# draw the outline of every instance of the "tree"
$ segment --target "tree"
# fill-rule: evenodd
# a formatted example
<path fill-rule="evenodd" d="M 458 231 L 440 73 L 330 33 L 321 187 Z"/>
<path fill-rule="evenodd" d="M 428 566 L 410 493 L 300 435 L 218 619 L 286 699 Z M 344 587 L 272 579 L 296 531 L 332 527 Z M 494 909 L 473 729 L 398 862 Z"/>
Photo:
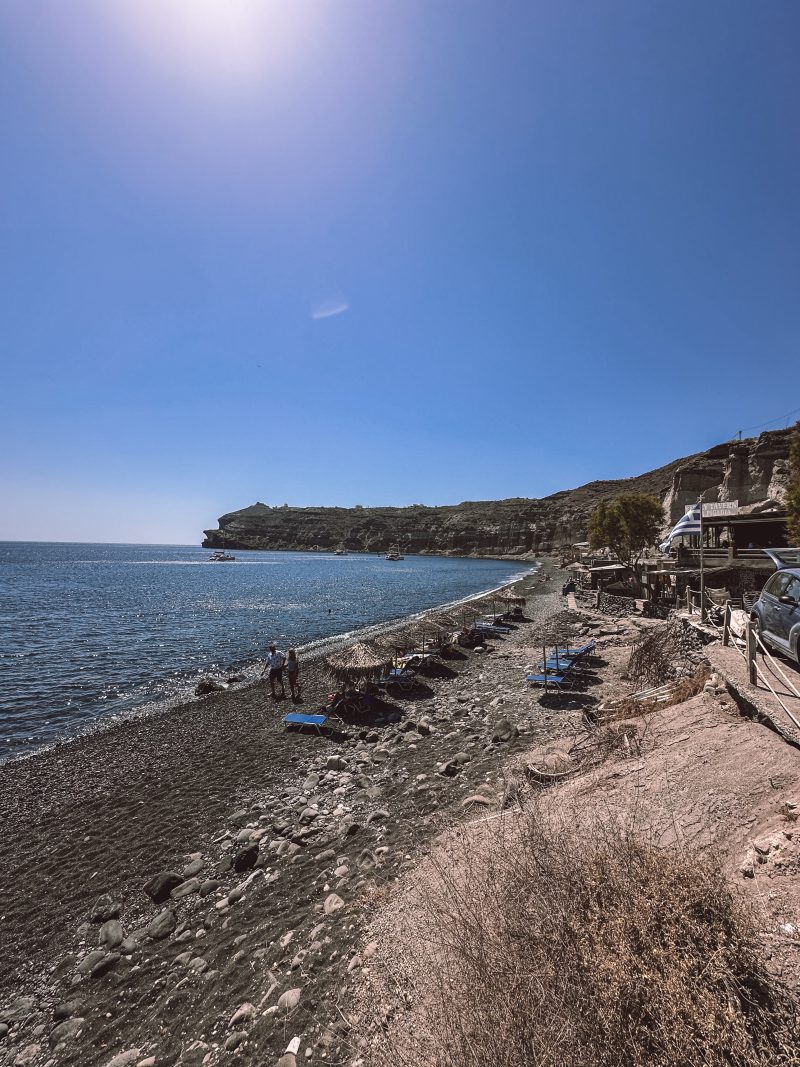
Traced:
<path fill-rule="evenodd" d="M 790 443 L 789 454 L 789 480 L 786 499 L 787 513 L 787 526 L 788 540 L 792 546 L 800 546 L 800 421 L 797 421 Z"/>
<path fill-rule="evenodd" d="M 632 569 L 637 579 L 640 579 L 639 563 L 645 551 L 655 544 L 664 521 L 663 506 L 659 498 L 644 494 L 627 494 L 609 501 L 602 501 L 593 511 L 588 524 L 588 537 L 590 548 L 594 551 L 604 547 L 609 547 L 621 562 Z"/>

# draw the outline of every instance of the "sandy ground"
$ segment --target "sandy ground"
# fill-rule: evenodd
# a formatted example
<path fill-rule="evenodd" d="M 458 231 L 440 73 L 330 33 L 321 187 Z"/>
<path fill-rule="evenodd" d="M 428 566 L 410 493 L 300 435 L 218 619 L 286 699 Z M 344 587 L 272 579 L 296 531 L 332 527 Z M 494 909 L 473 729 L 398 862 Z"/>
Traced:
<path fill-rule="evenodd" d="M 295 1035 L 301 1062 L 339 1062 L 350 1044 L 340 1002 L 342 982 L 362 933 L 364 892 L 397 878 L 440 827 L 447 812 L 494 804 L 503 789 L 499 768 L 507 755 L 554 736 L 581 716 L 579 701 L 549 707 L 523 683 L 524 666 L 535 655 L 534 624 L 562 609 L 557 582 L 529 580 L 531 620 L 483 655 L 463 652 L 446 661 L 414 696 L 390 698 L 377 718 L 333 739 L 285 732 L 279 718 L 292 705 L 272 702 L 266 684 L 213 695 L 163 714 L 120 725 L 3 768 L 0 791 L 3 831 L 0 846 L 0 1064 L 162 1065 L 277 1060 Z M 323 699 L 332 687 L 317 664 L 305 665 L 305 707 Z M 171 871 L 175 888 L 156 903 L 142 889 L 149 878 Z"/>
<path fill-rule="evenodd" d="M 386 1063 L 387 1049 L 407 1047 L 411 1035 L 425 1024 L 418 998 L 408 991 L 424 986 L 417 968 L 430 966 L 424 951 L 414 952 L 428 920 L 424 903 L 443 856 L 467 868 L 481 852 L 486 833 L 501 835 L 507 847 L 512 848 L 519 813 L 534 809 L 588 828 L 596 818 L 628 824 L 663 848 L 710 850 L 719 859 L 731 886 L 754 907 L 768 969 L 797 994 L 800 989 L 800 765 L 797 750 L 764 724 L 743 716 L 727 690 L 721 685 L 675 705 L 613 724 L 630 733 L 630 745 L 582 768 L 579 761 L 592 753 L 591 745 L 574 745 L 585 736 L 578 727 L 575 734 L 532 747 L 506 765 L 506 780 L 522 783 L 513 805 L 503 812 L 498 805 L 464 821 L 456 832 L 448 828 L 435 842 L 433 859 L 424 859 L 392 888 L 364 935 L 371 949 L 352 984 L 362 1060 L 367 1066 L 375 1055 Z M 629 686 L 624 676 L 633 639 L 651 623 L 633 620 L 618 624 L 618 633 L 598 637 L 597 669 L 588 690 L 605 700 Z M 525 768 L 548 772 L 571 772 L 543 787 L 531 784 Z"/>

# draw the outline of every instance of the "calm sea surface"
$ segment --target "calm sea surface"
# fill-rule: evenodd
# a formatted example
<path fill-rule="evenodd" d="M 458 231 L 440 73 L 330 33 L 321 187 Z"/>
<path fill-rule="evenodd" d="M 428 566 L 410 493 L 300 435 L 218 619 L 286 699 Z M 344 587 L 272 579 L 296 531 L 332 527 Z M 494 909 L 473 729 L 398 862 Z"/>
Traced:
<path fill-rule="evenodd" d="M 236 563 L 208 563 L 209 551 L 197 547 L 169 546 L 17 543 L 0 542 L 0 761 L 73 736 L 98 723 L 152 705 L 173 703 L 190 695 L 198 676 L 215 671 L 247 671 L 274 637 L 281 648 L 303 647 L 494 588 L 529 570 L 531 566 L 497 561 L 410 556 L 398 563 L 374 556 L 236 551 Z"/>

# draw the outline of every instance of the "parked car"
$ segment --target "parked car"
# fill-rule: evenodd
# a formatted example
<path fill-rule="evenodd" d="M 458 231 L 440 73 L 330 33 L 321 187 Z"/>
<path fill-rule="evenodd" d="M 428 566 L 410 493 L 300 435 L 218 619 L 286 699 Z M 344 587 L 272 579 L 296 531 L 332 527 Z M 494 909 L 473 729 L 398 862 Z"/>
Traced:
<path fill-rule="evenodd" d="M 770 549 L 765 551 L 774 561 L 778 569 L 767 581 L 751 611 L 751 617 L 762 640 L 776 650 L 787 655 L 800 667 L 800 564 L 800 549 Z"/>

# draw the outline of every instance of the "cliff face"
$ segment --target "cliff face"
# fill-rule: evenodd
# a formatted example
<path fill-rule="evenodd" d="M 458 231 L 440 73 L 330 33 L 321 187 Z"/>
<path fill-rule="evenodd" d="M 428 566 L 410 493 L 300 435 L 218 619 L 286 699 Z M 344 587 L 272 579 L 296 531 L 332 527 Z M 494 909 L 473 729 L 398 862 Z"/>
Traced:
<path fill-rule="evenodd" d="M 724 444 L 633 478 L 594 482 L 540 499 L 517 498 L 434 507 L 324 508 L 270 507 L 261 503 L 221 516 L 218 529 L 205 531 L 204 547 L 279 550 L 330 551 L 341 545 L 352 551 L 384 552 L 397 543 L 406 552 L 485 556 L 523 556 L 546 552 L 584 539 L 588 517 L 598 502 L 627 492 L 650 493 L 665 501 L 665 527 L 671 526 L 702 491 L 707 501 L 737 500 L 749 510 L 757 510 L 783 503 L 787 481 L 789 430 L 767 432 L 756 438 Z"/>

